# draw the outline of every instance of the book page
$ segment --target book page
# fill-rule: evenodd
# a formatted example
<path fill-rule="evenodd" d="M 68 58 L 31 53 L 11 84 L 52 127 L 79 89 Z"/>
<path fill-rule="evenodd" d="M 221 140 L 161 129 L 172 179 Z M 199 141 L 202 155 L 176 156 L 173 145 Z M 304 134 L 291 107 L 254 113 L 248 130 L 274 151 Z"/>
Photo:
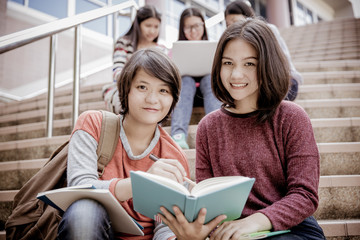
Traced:
<path fill-rule="evenodd" d="M 153 174 L 145 172 L 139 171 L 137 171 L 135 172 L 149 179 L 161 184 L 179 192 L 183 193 L 187 195 L 190 195 L 190 193 L 188 189 L 184 186 L 175 181 L 168 178 Z"/>
<path fill-rule="evenodd" d="M 226 176 L 222 177 L 216 177 L 207 179 L 202 181 L 196 185 L 195 186 L 191 191 L 191 195 L 196 196 L 198 196 L 214 192 L 221 189 L 249 180 L 249 178 L 248 177 L 240 176 Z"/>
<path fill-rule="evenodd" d="M 144 236 L 139 224 L 131 217 L 121 205 L 116 198 L 112 195 L 108 189 L 80 189 L 77 187 L 71 187 L 69 188 L 62 188 L 40 193 L 36 197 L 40 199 L 47 203 L 52 203 L 64 211 L 74 202 L 80 199 L 91 199 L 95 200 L 99 202 L 106 208 L 112 222 L 113 227 L 116 232 L 121 232 L 138 235 Z"/>

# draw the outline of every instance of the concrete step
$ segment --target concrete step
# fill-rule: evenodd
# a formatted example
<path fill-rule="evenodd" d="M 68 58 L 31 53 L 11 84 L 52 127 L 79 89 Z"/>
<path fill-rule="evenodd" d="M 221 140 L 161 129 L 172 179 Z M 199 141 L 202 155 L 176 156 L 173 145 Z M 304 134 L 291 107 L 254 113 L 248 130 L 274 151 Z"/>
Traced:
<path fill-rule="evenodd" d="M 47 103 L 47 93 L 44 93 L 32 98 L 21 101 L 14 101 L 6 103 L 2 103 L 0 110 L 0 116 L 6 114 L 12 113 L 32 110 L 36 109 L 45 108 Z M 87 101 L 98 101 L 102 99 L 101 92 L 102 86 L 105 84 L 94 84 L 90 85 L 86 85 L 80 88 L 80 102 Z M 65 86 L 55 90 L 55 95 L 54 100 L 56 105 L 64 105 L 64 103 L 71 104 L 72 98 L 72 86 Z"/>
<path fill-rule="evenodd" d="M 360 117 L 360 98 L 342 98 L 340 99 L 309 99 L 311 100 L 304 99 L 294 100 L 297 104 L 303 107 L 311 119 L 318 118 L 335 118 Z M 191 119 L 189 124 L 196 124 L 204 117 L 205 113 L 203 107 L 194 107 L 193 110 Z"/>
<path fill-rule="evenodd" d="M 317 143 L 320 155 L 320 176 L 333 175 L 360 175 L 360 142 L 348 142 L 346 143 Z M 195 165 L 196 153 L 195 149 L 190 149 L 185 151 L 190 169 L 190 175 L 191 179 L 195 179 Z"/>
<path fill-rule="evenodd" d="M 360 117 L 352 117 L 348 118 L 343 118 L 313 119 L 311 120 L 313 127 L 315 138 L 317 143 L 340 142 L 360 142 Z"/>
<path fill-rule="evenodd" d="M 360 83 L 353 84 L 331 84 L 309 85 L 301 85 L 299 89 L 297 100 L 312 99 L 326 99 L 343 97 L 352 98 L 360 98 Z M 26 132 L 32 131 L 32 137 L 41 137 L 45 135 L 46 122 L 36 122 L 34 123 L 23 124 L 4 127 L 0 127 L 0 141 L 6 141 L 19 139 L 23 139 L 27 138 Z M 70 134 L 71 128 L 71 121 L 68 119 L 59 119 L 54 121 L 54 130 L 55 128 L 54 136 L 61 135 Z M 100 107 L 101 103 L 98 102 Z"/>
<path fill-rule="evenodd" d="M 359 174 L 360 170 L 360 163 L 359 165 L 360 157 L 360 142 L 348 142 L 346 143 L 318 143 L 317 145 L 319 150 L 320 156 L 320 175 L 324 176 L 327 175 L 347 175 L 345 174 L 354 175 Z"/>
<path fill-rule="evenodd" d="M 328 240 L 352 240 L 359 239 L 360 231 L 360 219 L 352 219 L 348 220 L 319 220 L 318 222 L 319 224 L 322 228 L 324 232 L 327 239 Z"/>
<path fill-rule="evenodd" d="M 11 126 L 21 124 L 29 123 L 40 122 L 45 120 L 46 113 L 46 109 L 44 108 L 42 109 L 26 111 L 4 115 L 0 116 L 0 127 Z M 54 119 L 61 119 L 70 118 L 72 110 L 72 106 L 68 105 L 64 106 L 59 106 L 54 108 Z M 92 109 L 93 110 L 105 110 L 105 105 L 103 101 L 99 101 L 95 102 L 83 103 L 79 105 L 80 113 L 84 111 Z"/>
<path fill-rule="evenodd" d="M 356 98 L 357 99 L 345 98 L 343 99 L 322 99 L 300 100 L 295 100 L 296 103 L 303 107 L 311 119 L 318 118 L 337 118 L 352 117 L 356 117 L 360 116 L 360 99 Z"/>
<path fill-rule="evenodd" d="M 359 99 L 317 99 L 305 100 L 300 97 L 296 101 L 299 105 L 303 106 L 311 118 L 322 118 L 345 117 L 351 117 L 360 116 L 359 111 Z M 35 136 L 41 136 L 45 128 L 44 122 L 46 113 L 46 109 L 41 109 L 37 110 L 27 111 L 0 116 L 0 135 L 9 135 L 8 137 L 0 141 L 3 141 L 7 139 L 23 139 L 24 137 L 11 136 L 21 130 L 32 128 L 40 133 L 34 133 Z M 327 98 L 330 95 L 336 95 L 335 91 L 339 92 L 342 90 L 349 90 L 350 94 L 359 94 L 359 84 L 355 84 L 350 86 L 341 85 L 340 89 L 336 89 L 336 86 L 322 87 L 318 94 L 315 92 L 315 88 L 301 86 L 299 96 L 302 94 L 318 95 L 324 94 Z M 60 106 L 55 108 L 54 120 L 59 120 L 54 122 L 55 128 L 65 128 L 53 134 L 58 135 L 69 133 L 69 126 L 67 120 L 60 120 L 63 119 L 70 118 L 72 109 L 71 106 Z M 98 110 L 105 109 L 104 101 L 99 101 L 80 104 L 80 112 L 92 109 L 96 109 Z M 204 115 L 203 108 L 194 108 L 194 118 L 199 114 L 198 119 L 195 119 L 191 124 L 197 124 L 198 122 Z"/>
<path fill-rule="evenodd" d="M 320 220 L 331 219 L 360 219 L 360 175 L 334 175 L 332 176 L 321 176 L 320 180 L 319 189 L 319 206 L 317 210 L 314 215 L 315 218 Z"/>
<path fill-rule="evenodd" d="M 28 139 L 24 140 L 12 141 L 0 143 L 0 162 L 20 160 L 23 159 L 31 159 L 48 158 L 54 150 L 58 147 L 63 143 L 69 139 L 69 134 L 64 136 L 57 136 L 49 138 L 45 137 L 44 138 Z"/>
<path fill-rule="evenodd" d="M 360 98 L 360 83 L 345 83 L 341 84 L 316 84 L 300 85 L 298 93 L 296 100 L 315 99 L 328 99 L 351 98 Z"/>
<path fill-rule="evenodd" d="M 25 102 L 22 104 L 15 105 L 10 107 L 8 106 L 3 109 L 1 115 L 17 113 L 25 111 L 29 111 L 39 109 L 46 109 L 47 104 L 47 100 L 45 99 L 38 99 L 34 101 Z M 80 96 L 79 100 L 80 104 L 85 103 L 93 102 L 102 101 L 101 90 L 97 91 L 96 91 L 81 93 Z M 71 105 L 72 103 L 72 95 L 65 95 L 61 96 L 56 96 L 54 99 L 54 107 L 58 106 Z"/>
<path fill-rule="evenodd" d="M 360 117 L 350 117 L 346 118 L 321 118 L 311 119 L 312 125 L 314 130 L 315 138 L 318 143 L 333 142 L 360 142 Z M 188 136 L 187 141 L 190 147 L 191 148 L 195 148 L 197 125 L 190 125 L 188 129 Z M 171 126 L 167 126 L 163 128 L 171 135 Z"/>
<path fill-rule="evenodd" d="M 45 164 L 48 159 L 46 158 L 44 159 L 36 159 L 24 160 L 4 162 L 0 162 L 1 171 L 0 182 L 0 189 L 3 190 L 19 189 L 33 176 L 38 172 L 41 167 Z"/>
<path fill-rule="evenodd" d="M 326 48 L 327 45 L 341 43 L 345 45 L 352 42 L 356 41 L 360 35 L 355 31 L 354 32 L 354 27 L 350 27 L 345 30 L 345 28 L 341 29 L 338 31 L 327 32 L 327 28 L 322 31 L 319 29 L 315 32 L 309 34 L 305 29 L 306 33 L 298 29 L 291 34 L 293 35 L 289 37 L 287 34 L 283 34 L 283 37 L 287 44 L 290 49 L 296 49 L 296 45 L 301 48 L 318 47 L 322 47 Z M 338 48 L 340 46 L 334 45 Z"/>
<path fill-rule="evenodd" d="M 356 41 L 355 37 L 354 39 L 350 39 L 348 42 L 338 41 L 330 42 L 325 45 L 312 45 L 304 46 L 304 45 L 300 47 L 291 49 L 290 52 L 291 56 L 296 55 L 315 55 L 313 56 L 319 55 L 340 54 L 355 51 L 355 52 L 360 50 L 360 44 Z"/>
<path fill-rule="evenodd" d="M 297 41 L 293 42 L 289 41 L 287 45 L 289 49 L 291 56 L 295 54 L 300 54 L 309 53 L 311 54 L 313 52 L 321 54 L 332 53 L 337 53 L 341 52 L 345 50 L 352 49 L 358 50 L 359 48 L 359 42 L 357 42 L 359 38 L 359 37 L 355 35 L 350 35 L 352 36 L 348 36 L 348 39 L 340 39 L 342 38 L 328 40 L 320 39 L 313 39 L 313 41 L 319 41 L 316 43 L 310 41 L 303 40 L 301 41 L 305 41 L 301 44 L 298 44 Z M 317 60 L 315 59 L 310 59 L 313 60 Z"/>
<path fill-rule="evenodd" d="M 354 142 L 352 143 L 319 143 L 318 146 L 321 157 L 320 162 L 320 172 L 322 176 L 331 175 L 355 175 L 360 174 L 360 142 Z M 44 165 L 51 153 L 46 156 L 41 151 L 42 158 L 28 158 L 25 160 L 18 160 L 4 161 L 0 162 L 0 190 L 19 189 L 27 181 Z M 37 148 L 49 150 L 50 149 L 59 146 L 68 139 L 68 136 L 62 136 L 50 141 L 45 139 L 40 139 L 39 142 L 47 142 L 47 146 L 41 146 L 39 147 L 33 146 L 32 149 Z M 185 150 L 188 159 L 191 172 L 191 178 L 195 180 L 195 149 L 191 149 L 189 150 Z M 17 148 L 15 152 L 21 152 L 25 150 Z"/>
<path fill-rule="evenodd" d="M 302 73 L 302 74 L 304 81 L 304 85 L 314 84 L 318 84 L 345 83 L 360 83 L 360 71 L 358 70 L 352 70 L 348 71 L 334 71 L 310 72 L 306 72 Z"/>
<path fill-rule="evenodd" d="M 36 122 L 34 123 L 30 123 L 11 126 L 3 127 L 0 128 L 0 142 L 20 140 L 45 137 L 46 135 L 46 122 Z M 67 118 L 68 119 L 60 119 L 54 120 L 53 125 L 53 136 L 70 135 L 72 130 L 72 126 L 71 119 Z"/>
<path fill-rule="evenodd" d="M 68 134 L 64 136 L 57 136 L 50 138 L 43 137 L 32 139 L 27 139 L 4 142 L 0 142 L 0 161 L 10 161 L 26 159 L 30 159 L 47 158 L 53 150 L 68 138 Z M 350 118 L 334 119 L 312 119 L 312 121 L 317 142 L 340 142 L 338 141 L 347 142 L 359 142 L 359 129 L 360 121 L 359 117 L 348 117 Z M 189 126 L 189 137 L 188 141 L 191 148 L 195 147 L 196 126 Z M 166 131 L 170 132 L 170 127 L 165 127 Z M 70 123 L 64 120 L 64 125 L 68 124 Z M 29 128 L 26 129 L 31 131 L 31 124 Z"/>
<path fill-rule="evenodd" d="M 3 127 L 0 128 L 0 142 L 11 141 L 21 140 L 33 138 L 40 138 L 46 136 L 46 122 L 37 122 L 33 123 L 30 123 L 11 126 Z M 72 126 L 71 119 L 67 118 L 68 119 L 60 119 L 54 120 L 53 125 L 53 136 L 70 135 L 72 130 Z"/>
<path fill-rule="evenodd" d="M 309 59 L 310 57 L 312 60 L 325 61 L 342 60 L 346 60 L 351 59 L 355 60 L 360 58 L 360 51 L 355 51 L 357 52 L 351 52 L 339 54 L 338 53 L 326 55 L 302 55 L 291 57 L 296 61 L 305 61 Z"/>
<path fill-rule="evenodd" d="M 347 60 L 325 61 L 299 61 L 293 62 L 293 63 L 298 71 L 302 73 L 305 72 L 316 72 L 325 71 L 323 72 L 332 71 L 343 71 L 356 70 L 360 70 L 360 62 L 359 58 L 354 60 Z"/>

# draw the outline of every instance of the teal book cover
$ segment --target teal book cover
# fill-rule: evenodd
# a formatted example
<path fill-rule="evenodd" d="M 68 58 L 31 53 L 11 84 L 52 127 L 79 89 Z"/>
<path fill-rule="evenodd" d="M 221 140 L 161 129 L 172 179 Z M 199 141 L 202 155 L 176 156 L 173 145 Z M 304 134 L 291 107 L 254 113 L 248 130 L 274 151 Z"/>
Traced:
<path fill-rule="evenodd" d="M 161 213 L 160 206 L 164 206 L 168 210 L 173 213 L 172 207 L 175 205 L 179 207 L 189 222 L 193 222 L 196 218 L 201 208 L 206 208 L 207 212 L 205 222 L 206 223 L 218 216 L 223 214 L 227 215 L 226 221 L 234 220 L 240 217 L 250 192 L 254 183 L 255 179 L 241 176 L 234 176 L 218 177 L 207 179 L 199 183 L 190 191 L 181 184 L 167 178 L 140 171 L 131 171 L 131 176 L 134 210 L 142 214 L 155 220 L 158 213 Z"/>

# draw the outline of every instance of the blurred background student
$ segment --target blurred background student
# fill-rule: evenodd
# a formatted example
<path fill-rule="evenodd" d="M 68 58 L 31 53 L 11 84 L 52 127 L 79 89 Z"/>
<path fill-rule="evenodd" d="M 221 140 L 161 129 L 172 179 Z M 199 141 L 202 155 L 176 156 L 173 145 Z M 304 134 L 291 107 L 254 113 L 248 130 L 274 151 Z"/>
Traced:
<path fill-rule="evenodd" d="M 189 149 L 188 143 L 186 142 L 188 133 L 188 128 L 190 121 L 193 108 L 194 100 L 198 87 L 203 98 L 205 113 L 206 114 L 220 108 L 221 103 L 214 97 L 211 87 L 210 74 L 207 75 L 198 77 L 190 76 L 182 76 L 182 86 L 180 99 L 175 109 L 171 119 L 171 135 L 176 142 L 184 149 Z M 178 40 L 186 40 L 191 41 L 208 40 L 208 36 L 206 31 L 204 18 L 199 9 L 195 8 L 187 8 L 182 13 L 180 19 L 179 32 L 179 36 Z"/>
<path fill-rule="evenodd" d="M 153 5 L 146 5 L 138 9 L 135 19 L 127 33 L 123 36 L 119 37 L 114 47 L 113 60 L 113 84 L 104 85 L 103 94 L 107 110 L 108 110 L 117 114 L 120 112 L 120 105 L 116 83 L 125 64 L 130 58 L 134 52 L 140 49 L 155 47 L 161 50 L 165 53 L 167 53 L 166 47 L 157 43 L 159 35 L 161 20 L 161 15 Z"/>
<path fill-rule="evenodd" d="M 290 53 L 285 42 L 281 36 L 279 31 L 275 25 L 267 23 L 270 28 L 274 34 L 289 63 L 290 67 L 291 82 L 290 87 L 285 99 L 286 100 L 294 101 L 297 95 L 298 91 L 298 85 L 303 83 L 303 79 L 300 73 L 297 71 L 292 63 Z M 254 10 L 253 10 L 249 1 L 238 0 L 230 3 L 227 6 L 224 13 L 225 15 L 226 26 L 228 27 L 235 22 L 249 18 L 254 18 L 255 16 Z"/>

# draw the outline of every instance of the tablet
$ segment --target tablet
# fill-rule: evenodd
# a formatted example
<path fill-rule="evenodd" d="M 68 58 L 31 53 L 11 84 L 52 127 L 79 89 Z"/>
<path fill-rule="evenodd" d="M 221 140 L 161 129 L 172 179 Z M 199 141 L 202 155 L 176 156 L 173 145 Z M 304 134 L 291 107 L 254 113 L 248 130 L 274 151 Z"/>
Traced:
<path fill-rule="evenodd" d="M 182 76 L 187 75 L 196 77 L 199 76 L 203 76 L 211 73 L 213 61 L 214 56 L 217 45 L 217 41 L 209 41 L 205 40 L 201 41 L 188 41 L 177 41 L 173 43 L 172 52 L 172 59 L 178 68 Z"/>

